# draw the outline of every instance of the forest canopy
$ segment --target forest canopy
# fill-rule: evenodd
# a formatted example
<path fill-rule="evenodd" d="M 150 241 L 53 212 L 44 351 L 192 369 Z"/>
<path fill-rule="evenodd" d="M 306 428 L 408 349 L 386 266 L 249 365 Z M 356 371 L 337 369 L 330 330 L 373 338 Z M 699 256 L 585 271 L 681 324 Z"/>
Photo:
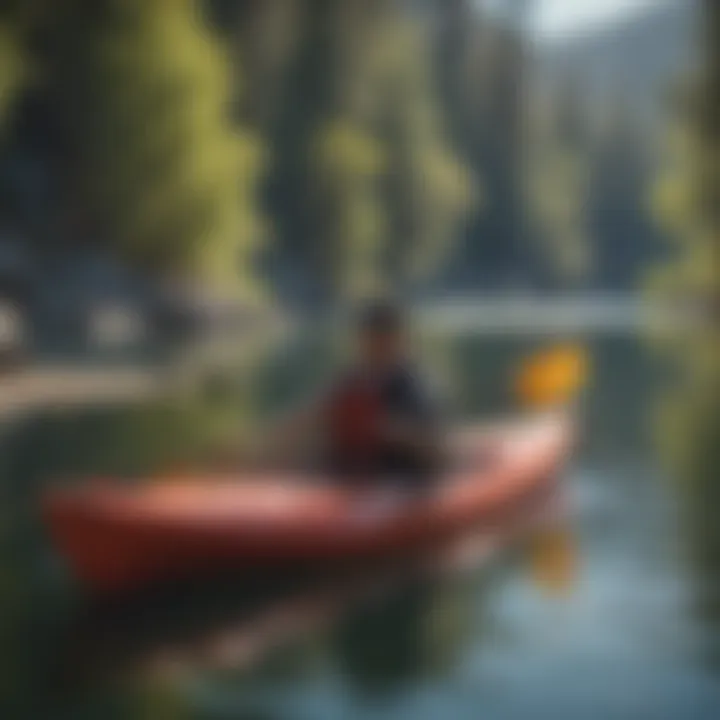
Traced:
<path fill-rule="evenodd" d="M 499 20 L 470 0 L 407 2 L 397 0 L 67 0 L 5 3 L 0 14 L 0 234 L 16 236 L 35 258 L 59 251 L 104 255 L 153 280 L 173 280 L 220 288 L 250 302 L 273 296 L 299 303 L 345 302 L 379 288 L 414 295 L 450 288 L 469 291 L 511 288 L 634 288 L 660 234 L 643 210 L 652 172 L 647 160 L 650 142 L 631 110 L 604 118 L 582 78 L 546 85 L 538 75 L 536 51 L 527 32 L 530 4 L 512 2 Z"/>

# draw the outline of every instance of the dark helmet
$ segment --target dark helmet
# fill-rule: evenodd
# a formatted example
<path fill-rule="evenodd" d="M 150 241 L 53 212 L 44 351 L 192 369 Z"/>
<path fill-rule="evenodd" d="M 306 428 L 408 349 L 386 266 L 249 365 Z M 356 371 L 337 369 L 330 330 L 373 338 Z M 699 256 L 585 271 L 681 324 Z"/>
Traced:
<path fill-rule="evenodd" d="M 381 300 L 376 300 L 368 303 L 360 309 L 358 325 L 361 332 L 376 332 L 380 333 L 393 332 L 400 332 L 405 329 L 407 322 L 403 309 L 396 303 L 390 300 L 385 299 Z"/>

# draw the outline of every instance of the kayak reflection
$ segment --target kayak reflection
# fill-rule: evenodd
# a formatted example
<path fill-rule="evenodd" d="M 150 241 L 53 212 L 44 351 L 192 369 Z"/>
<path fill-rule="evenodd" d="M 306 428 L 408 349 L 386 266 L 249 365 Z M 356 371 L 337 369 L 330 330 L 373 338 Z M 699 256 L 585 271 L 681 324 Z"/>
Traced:
<path fill-rule="evenodd" d="M 282 662 L 293 658 L 290 648 L 313 642 L 335 627 L 330 644 L 340 665 L 360 687 L 379 687 L 375 673 L 385 676 L 389 684 L 447 668 L 457 659 L 474 620 L 470 600 L 475 595 L 471 581 L 475 569 L 520 543 L 545 521 L 550 508 L 544 508 L 492 538 L 485 532 L 467 533 L 430 550 L 425 549 L 386 560 L 334 567 L 304 567 L 275 572 L 240 573 L 233 577 L 158 589 L 135 596 L 96 603 L 77 615 L 64 644 L 67 652 L 58 665 L 67 671 L 61 679 L 81 686 L 98 678 L 159 677 L 176 681 L 198 672 L 258 673 L 268 669 L 293 673 L 308 667 L 304 650 L 302 663 Z"/>
<path fill-rule="evenodd" d="M 443 581 L 424 579 L 412 583 L 385 599 L 357 609 L 346 615 L 336 632 L 334 645 L 339 666 L 353 686 L 365 695 L 382 695 L 395 692 L 424 679 L 443 676 L 451 672 L 462 657 L 470 638 L 477 637 L 477 627 L 481 620 L 476 583 L 465 578 L 456 578 Z"/>

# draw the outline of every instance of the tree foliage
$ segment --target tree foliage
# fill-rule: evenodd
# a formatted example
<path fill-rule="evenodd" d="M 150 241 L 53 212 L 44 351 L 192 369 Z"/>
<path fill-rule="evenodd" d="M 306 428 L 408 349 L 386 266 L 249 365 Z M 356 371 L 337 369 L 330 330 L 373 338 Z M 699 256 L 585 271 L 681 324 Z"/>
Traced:
<path fill-rule="evenodd" d="M 658 217 L 677 239 L 670 260 L 653 273 L 651 284 L 655 290 L 678 296 L 704 298 L 710 302 L 711 311 L 715 308 L 720 286 L 720 173 L 718 159 L 720 147 L 720 9 L 715 3 L 705 2 L 705 10 L 703 54 L 696 71 L 686 80 L 681 113 L 677 116 L 667 140 L 665 168 L 656 186 L 652 201 Z"/>
<path fill-rule="evenodd" d="M 657 186 L 653 200 L 657 212 L 675 238 L 669 259 L 654 270 L 649 282 L 654 293 L 699 310 L 694 316 L 706 320 L 702 326 L 692 323 L 663 346 L 673 372 L 674 381 L 659 415 L 662 444 L 683 482 L 686 518 L 691 539 L 690 554 L 698 576 L 698 595 L 702 610 L 716 623 L 720 618 L 720 587 L 719 578 L 720 535 L 714 510 L 720 497 L 717 473 L 720 443 L 720 339 L 717 322 L 718 298 L 720 294 L 720 188 L 717 157 L 720 150 L 720 6 L 712 0 L 704 2 L 702 55 L 694 76 L 687 81 L 682 110 L 668 138 L 666 168 Z"/>
<path fill-rule="evenodd" d="M 440 270 L 453 248 L 452 240 L 460 235 L 466 216 L 472 208 L 477 186 L 468 169 L 458 160 L 444 137 L 441 113 L 435 103 L 431 65 L 426 51 L 427 41 L 416 28 L 395 24 L 385 26 L 389 70 L 384 89 L 386 100 L 380 123 L 387 148 L 388 165 L 384 180 L 384 196 L 390 236 L 386 252 L 387 281 L 393 285 L 406 286 L 421 282 Z"/>
<path fill-rule="evenodd" d="M 535 229 L 533 234 L 542 282 L 551 286 L 581 286 L 587 283 L 592 270 L 592 240 L 589 232 L 587 210 L 590 192 L 591 159 L 587 112 L 575 87 L 572 83 L 563 93 L 537 108 L 531 125 L 527 172 L 529 216 Z"/>
<path fill-rule="evenodd" d="M 78 165 L 72 177 L 101 235 L 105 235 L 105 244 L 142 270 L 173 278 L 210 280 L 214 283 L 240 285 L 248 295 L 253 286 L 251 262 L 261 229 L 254 195 L 263 161 L 259 139 L 243 128 L 233 128 L 229 112 L 230 86 L 225 58 L 196 15 L 193 0 L 159 0 L 150 4 L 141 0 L 106 0 L 91 10 L 83 2 L 75 2 L 74 13 L 64 9 L 62 20 L 55 28 L 50 67 L 52 91 Z"/>
<path fill-rule="evenodd" d="M 528 93 L 532 59 L 524 29 L 529 3 L 508 1 L 502 22 L 471 0 L 157 0 L 85 0 L 13 2 L 13 12 L 0 18 L 0 68 L 0 118 L 14 98 L 28 54 L 40 81 L 33 86 L 30 116 L 25 106 L 22 151 L 51 178 L 47 197 L 24 199 L 23 207 L 43 207 L 48 245 L 89 247 L 121 258 L 148 275 L 234 285 L 252 297 L 262 276 L 293 300 L 343 301 L 380 287 L 415 293 L 434 283 L 480 289 L 546 281 L 580 286 L 588 282 L 592 243 L 601 247 L 595 258 L 622 257 L 597 275 L 626 289 L 645 255 L 625 253 L 648 228 L 626 220 L 646 178 L 625 171 L 636 136 L 619 130 L 597 147 L 589 141 L 580 86 L 560 98 L 552 117 L 541 120 L 529 112 L 536 99 Z M 609 181 L 620 175 L 634 180 L 629 192 Z M 581 134 L 567 135 L 568 123 Z"/>
<path fill-rule="evenodd" d="M 345 300 L 391 284 L 395 289 L 408 289 L 439 270 L 441 258 L 449 249 L 470 203 L 471 180 L 444 140 L 430 63 L 430 45 L 415 19 L 403 12 L 393 0 L 365 2 L 358 0 L 305 0 L 300 3 L 299 22 L 292 60 L 285 64 L 289 77 L 275 80 L 287 88 L 287 95 L 268 124 L 274 130 L 273 145 L 277 150 L 270 185 L 270 208 L 276 224 L 278 246 L 293 268 L 322 299 Z"/>
<path fill-rule="evenodd" d="M 445 117 L 444 121 L 455 152 L 467 162 L 474 181 L 482 187 L 482 203 L 477 203 L 464 230 L 462 243 L 451 267 L 451 277 L 456 285 L 492 287 L 529 282 L 532 261 L 529 255 L 523 220 L 526 208 L 524 173 L 524 159 L 526 148 L 526 81 L 528 73 L 527 45 L 522 29 L 527 9 L 523 3 L 512 3 L 512 22 L 494 23 L 470 0 L 450 0 L 435 3 L 440 18 L 434 49 L 437 81 Z"/>

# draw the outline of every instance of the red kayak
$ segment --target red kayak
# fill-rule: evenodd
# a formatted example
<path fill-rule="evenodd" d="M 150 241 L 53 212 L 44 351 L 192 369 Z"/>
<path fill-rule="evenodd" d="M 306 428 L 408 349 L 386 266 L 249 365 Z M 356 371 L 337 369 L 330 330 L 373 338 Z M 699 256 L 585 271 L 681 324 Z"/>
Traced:
<path fill-rule="evenodd" d="M 190 578 L 209 570 L 304 562 L 330 562 L 372 558 L 415 549 L 471 527 L 495 529 L 531 507 L 545 501 L 556 491 L 557 477 L 571 448 L 571 424 L 555 417 L 516 422 L 493 430 L 470 429 L 458 434 L 454 441 L 456 464 L 430 495 L 410 499 L 387 488 L 361 491 L 292 475 L 244 474 L 150 481 L 138 486 L 101 481 L 48 491 L 43 499 L 43 515 L 55 544 L 78 578 L 92 591 L 104 594 L 130 590 L 170 579 Z"/>

